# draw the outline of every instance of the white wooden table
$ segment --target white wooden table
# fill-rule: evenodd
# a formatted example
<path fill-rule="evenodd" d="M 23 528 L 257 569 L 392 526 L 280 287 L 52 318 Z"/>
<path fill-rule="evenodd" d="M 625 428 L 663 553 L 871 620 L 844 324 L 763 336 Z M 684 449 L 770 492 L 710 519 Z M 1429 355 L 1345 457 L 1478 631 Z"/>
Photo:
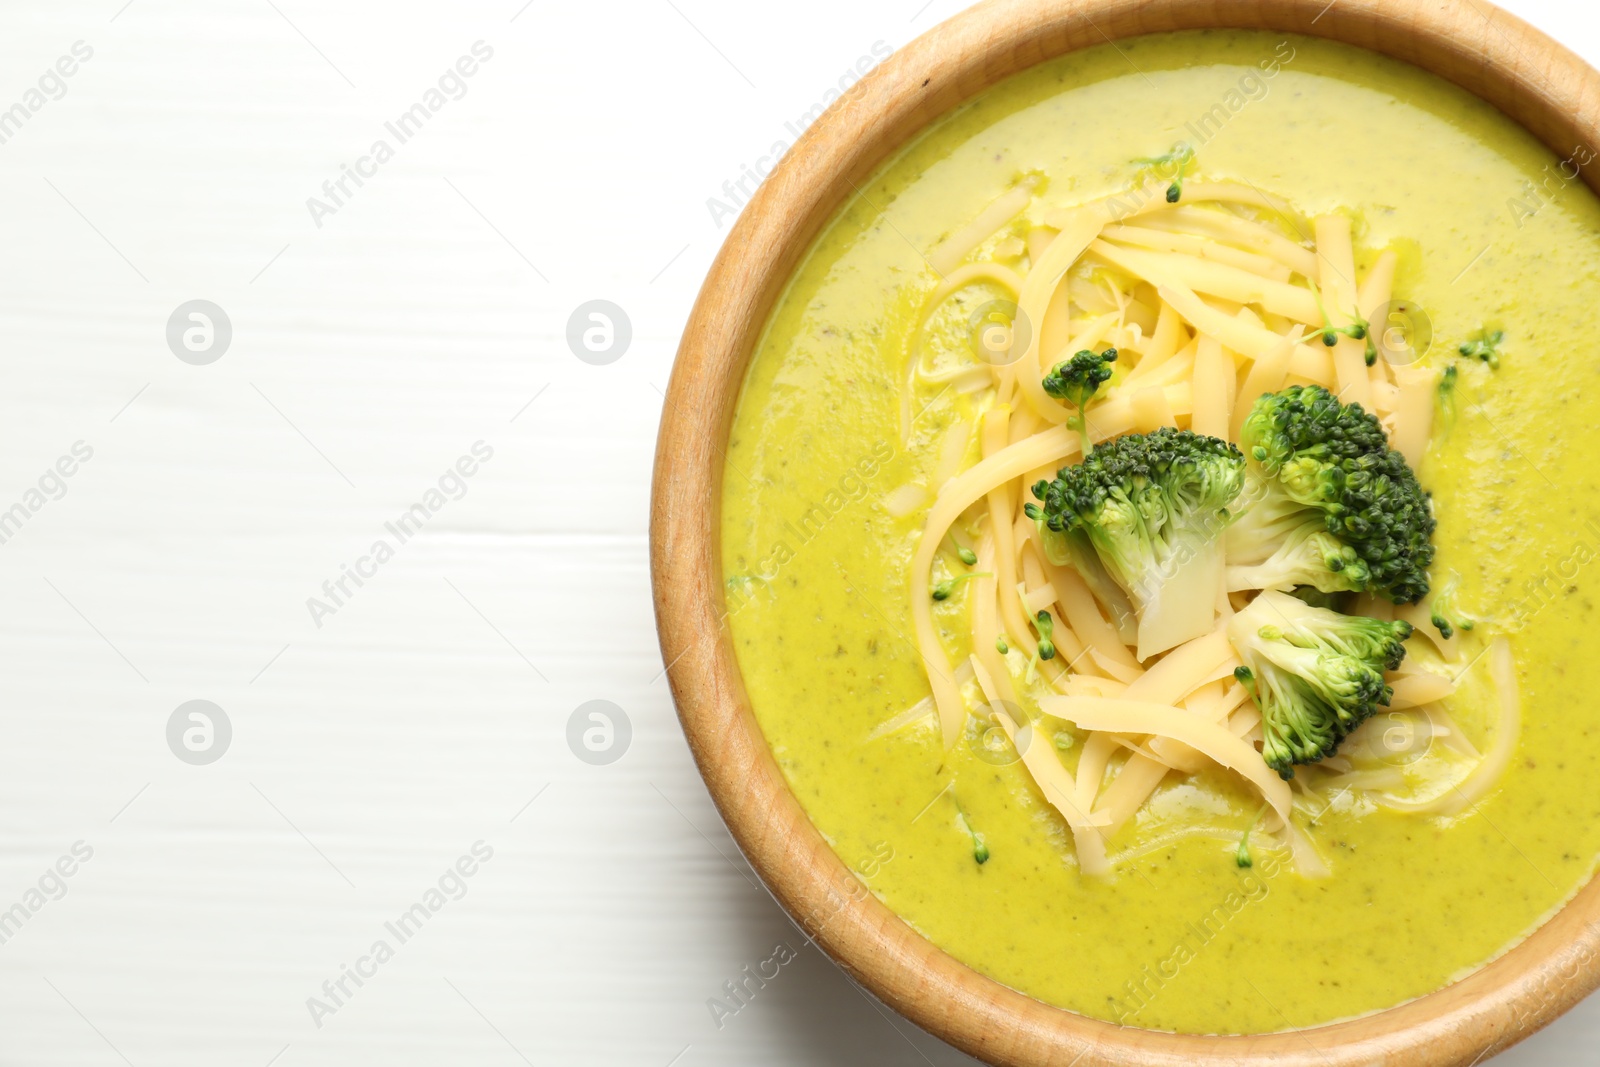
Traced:
<path fill-rule="evenodd" d="M 738 856 L 694 772 L 671 708 L 649 611 L 646 523 L 652 441 L 675 342 L 700 280 L 730 222 L 709 206 L 874 45 L 897 48 L 961 7 L 959 0 L 831 0 L 776 8 L 717 0 L 315 4 L 300 0 L 102 0 L 25 4 L 0 9 L 0 190 L 5 208 L 0 304 L 6 386 L 0 397 L 0 686 L 7 742 L 0 754 L 0 1063 L 24 1065 L 601 1064 L 952 1064 L 972 1062 L 878 1007 L 811 948 L 719 1028 L 706 1005 L 743 968 L 802 941 Z M 613 363 L 579 360 L 566 342 L 573 309 L 600 298 L 625 309 L 632 341 Z M 622 759 L 592 765 L 569 748 L 569 717 L 594 699 L 620 707 L 632 734 Z M 1593 1062 L 1600 1006 L 1591 1003 L 1497 1063 Z M 1526 1 L 1509 5 L 1597 60 L 1600 23 L 1574 6 Z M 168 318 L 195 299 L 223 309 L 232 333 L 181 313 L 169 347 Z M 222 710 L 190 720 L 191 700 Z"/>

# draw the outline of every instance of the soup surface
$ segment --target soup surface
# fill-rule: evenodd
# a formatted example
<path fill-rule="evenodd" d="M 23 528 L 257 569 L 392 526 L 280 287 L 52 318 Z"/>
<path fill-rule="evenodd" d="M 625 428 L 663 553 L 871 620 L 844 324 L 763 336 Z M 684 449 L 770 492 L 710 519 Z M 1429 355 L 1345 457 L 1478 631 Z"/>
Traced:
<path fill-rule="evenodd" d="M 876 895 L 928 938 L 980 972 L 1044 1001 L 1133 1026 L 1194 1033 L 1275 1031 L 1367 1013 L 1437 989 L 1513 946 L 1590 878 L 1600 851 L 1600 728 L 1594 601 L 1600 551 L 1600 467 L 1582 449 L 1600 412 L 1600 361 L 1588 347 L 1600 321 L 1600 207 L 1562 161 L 1485 103 L 1423 72 L 1359 50 L 1294 36 L 1220 32 L 1149 37 L 1087 50 L 1022 73 L 948 115 L 884 166 L 825 228 L 774 311 L 748 373 L 728 450 L 721 518 L 731 631 L 754 711 L 787 778 L 813 822 Z M 1228 773 L 1171 778 L 1111 844 L 1112 874 L 1098 879 L 1079 874 L 1066 827 L 1019 765 L 960 743 L 946 750 L 933 715 L 886 734 L 880 728 L 929 695 L 908 606 L 908 568 L 927 508 L 895 516 L 884 498 L 935 469 L 945 426 L 971 415 L 972 395 L 936 394 L 901 432 L 908 338 L 939 279 L 923 256 L 1028 173 L 1045 180 L 1036 205 L 1072 205 L 1127 188 L 1130 160 L 1166 152 L 1177 140 L 1191 143 L 1206 179 L 1249 181 L 1307 214 L 1339 210 L 1356 218 L 1357 258 L 1387 246 L 1403 252 L 1394 291 L 1426 309 L 1436 361 L 1486 325 L 1505 331 L 1499 369 L 1463 362 L 1454 425 L 1437 436 L 1418 474 L 1434 496 L 1439 567 L 1460 573 L 1460 602 L 1513 643 L 1525 711 L 1517 755 L 1495 791 L 1458 817 L 1402 814 L 1352 796 L 1333 797 L 1308 828 L 1333 875 L 1312 881 L 1270 848 L 1241 870 L 1234 853 L 1261 802 Z M 1479 749 L 1489 744 L 1495 698 L 1480 663 L 1465 675 L 1450 712 Z M 1230 835 L 1181 834 L 1197 811 Z M 989 857 L 975 864 L 971 829 L 981 830 Z M 951 620 L 965 608 L 953 597 L 936 610 Z"/>

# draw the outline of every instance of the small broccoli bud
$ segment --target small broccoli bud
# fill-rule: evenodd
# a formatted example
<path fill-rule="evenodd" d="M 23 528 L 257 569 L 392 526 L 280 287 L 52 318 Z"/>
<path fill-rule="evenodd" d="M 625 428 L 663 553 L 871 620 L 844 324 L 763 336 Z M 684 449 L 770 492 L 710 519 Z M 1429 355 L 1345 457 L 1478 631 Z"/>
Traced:
<path fill-rule="evenodd" d="M 1007 655 L 1010 650 L 1008 645 L 1004 637 L 999 637 L 996 641 L 996 650 L 1002 655 Z"/>
<path fill-rule="evenodd" d="M 1093 447 L 1087 431 L 1086 407 L 1100 386 L 1112 377 L 1111 363 L 1117 362 L 1118 354 L 1114 347 L 1097 354 L 1089 350 L 1081 350 L 1070 359 L 1058 363 L 1042 381 L 1042 387 L 1048 395 L 1075 404 L 1079 412 L 1071 423 L 1080 431 L 1083 455 L 1088 457 Z"/>
<path fill-rule="evenodd" d="M 1252 832 L 1259 824 L 1267 808 L 1263 807 L 1252 822 L 1244 831 L 1235 855 L 1236 864 L 1240 868 L 1253 868 L 1253 857 L 1250 850 L 1249 841 Z"/>
<path fill-rule="evenodd" d="M 935 584 L 932 589 L 932 600 L 941 601 L 948 599 L 960 583 L 977 578 L 994 576 L 990 572 L 973 572 L 953 578 L 947 579 Z"/>
<path fill-rule="evenodd" d="M 1500 361 L 1500 346 L 1504 339 L 1504 331 L 1481 329 L 1475 337 L 1461 344 L 1458 349 L 1459 354 L 1464 357 L 1477 359 L 1485 363 L 1492 369 L 1498 369 Z"/>
<path fill-rule="evenodd" d="M 1376 350 L 1370 339 L 1368 322 L 1360 317 L 1359 313 L 1352 313 L 1352 323 L 1343 327 L 1335 327 L 1322 301 L 1320 292 L 1314 289 L 1313 293 L 1323 321 L 1320 338 L 1325 347 L 1335 347 L 1340 337 L 1345 336 L 1357 340 L 1364 340 L 1368 342 L 1366 349 L 1366 364 L 1371 367 L 1376 361 Z"/>
<path fill-rule="evenodd" d="M 1323 310 L 1324 325 L 1320 335 L 1323 344 L 1327 347 L 1336 347 L 1340 336 L 1349 337 L 1356 340 L 1367 340 L 1366 353 L 1366 363 L 1369 367 L 1375 363 L 1377 353 L 1368 336 L 1367 324 L 1358 318 L 1349 325 L 1342 327 L 1334 327 L 1325 310 Z"/>
<path fill-rule="evenodd" d="M 990 852 L 983 835 L 974 829 L 967 815 L 957 801 L 957 814 L 963 828 L 972 841 L 973 857 L 977 864 L 981 866 L 990 858 Z"/>
<path fill-rule="evenodd" d="M 970 567 L 977 564 L 977 554 L 970 548 L 956 540 L 952 532 L 948 537 L 948 542 L 954 550 L 956 555 L 964 565 Z"/>
<path fill-rule="evenodd" d="M 1156 157 L 1142 157 L 1133 161 L 1149 168 L 1156 169 L 1164 175 L 1171 174 L 1170 183 L 1165 193 L 1166 203 L 1173 204 L 1180 202 L 1185 173 L 1193 162 L 1194 154 L 1193 148 L 1185 142 L 1179 142 L 1169 153 Z"/>
<path fill-rule="evenodd" d="M 1439 422 L 1441 429 L 1441 436 L 1447 435 L 1455 423 L 1457 411 L 1456 394 L 1459 372 L 1456 364 L 1452 363 L 1443 368 L 1437 387 L 1437 399 L 1439 411 Z"/>
<path fill-rule="evenodd" d="M 1453 574 L 1433 595 L 1430 602 L 1431 622 L 1445 640 L 1451 639 L 1456 631 L 1469 632 L 1475 628 L 1476 620 L 1460 610 L 1457 601 L 1457 594 L 1460 582 L 1459 575 Z"/>
<path fill-rule="evenodd" d="M 1053 620 L 1048 611 L 1042 609 L 1037 612 L 1035 624 L 1039 634 L 1038 647 L 1038 655 L 1041 660 L 1049 660 L 1054 658 L 1056 654 L 1056 649 L 1053 643 Z"/>

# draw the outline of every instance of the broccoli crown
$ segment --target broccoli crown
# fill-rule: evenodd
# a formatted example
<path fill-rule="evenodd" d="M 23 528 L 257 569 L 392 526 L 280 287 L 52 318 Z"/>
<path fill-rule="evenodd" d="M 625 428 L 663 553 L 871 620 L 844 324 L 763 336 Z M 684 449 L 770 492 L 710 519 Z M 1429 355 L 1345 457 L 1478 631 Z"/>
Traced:
<path fill-rule="evenodd" d="M 1100 446 L 1080 464 L 1060 469 L 1057 479 L 1037 483 L 1032 490 L 1044 507 L 1029 506 L 1030 517 L 1039 518 L 1054 532 L 1083 532 L 1112 577 L 1134 597 L 1184 546 L 1217 538 L 1228 519 L 1227 509 L 1243 488 L 1244 460 L 1238 449 L 1226 441 L 1185 430 L 1162 428 L 1151 433 L 1126 435 Z"/>
<path fill-rule="evenodd" d="M 1291 386 L 1276 394 L 1267 394 L 1257 399 L 1243 426 L 1241 438 L 1252 457 L 1271 474 L 1296 459 L 1319 459 L 1330 462 L 1358 459 L 1371 453 L 1388 451 L 1388 439 L 1377 419 L 1356 404 L 1345 405 L 1321 386 Z"/>
<path fill-rule="evenodd" d="M 1042 388 L 1050 396 L 1070 402 L 1082 408 L 1087 405 L 1100 386 L 1112 377 L 1111 363 L 1117 361 L 1118 355 L 1116 348 L 1109 348 L 1100 353 L 1082 349 L 1068 360 L 1060 361 L 1042 380 Z"/>
<path fill-rule="evenodd" d="M 1307 523 L 1319 518 L 1326 533 L 1354 552 L 1330 558 L 1329 571 L 1346 576 L 1331 588 L 1323 582 L 1305 581 L 1329 592 L 1352 588 L 1382 592 L 1396 603 L 1415 603 L 1428 593 L 1427 570 L 1433 559 L 1432 535 L 1435 527 L 1430 502 L 1403 456 L 1389 447 L 1387 436 L 1377 418 L 1357 404 L 1342 404 L 1330 392 L 1318 386 L 1292 386 L 1279 393 L 1262 395 L 1255 403 L 1240 432 L 1245 455 L 1263 474 L 1268 490 L 1318 514 L 1302 516 Z M 1344 566 L 1333 566 L 1334 559 L 1343 559 Z M 1358 561 L 1357 572 L 1346 573 Z"/>
<path fill-rule="evenodd" d="M 1263 715 L 1263 758 L 1284 779 L 1292 778 L 1294 765 L 1315 762 L 1333 755 L 1344 738 L 1393 697 L 1392 688 L 1385 682 L 1384 671 L 1397 668 L 1405 656 L 1404 641 L 1413 633 L 1410 624 L 1347 615 L 1307 604 L 1288 594 L 1266 590 L 1229 622 L 1229 636 L 1244 665 L 1235 672 Z"/>

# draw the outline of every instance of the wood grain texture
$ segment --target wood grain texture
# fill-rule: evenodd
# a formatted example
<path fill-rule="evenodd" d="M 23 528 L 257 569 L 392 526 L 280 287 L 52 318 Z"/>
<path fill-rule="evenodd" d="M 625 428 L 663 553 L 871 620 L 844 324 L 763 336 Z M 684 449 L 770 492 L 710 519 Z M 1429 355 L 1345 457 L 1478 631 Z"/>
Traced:
<path fill-rule="evenodd" d="M 723 619 L 719 526 L 722 452 L 744 371 L 763 322 L 794 265 L 824 222 L 890 152 L 938 116 L 1009 74 L 1075 49 L 1150 32 L 1212 27 L 1259 28 L 1310 34 L 1372 49 L 1439 74 L 1491 102 L 1565 158 L 1574 145 L 1600 143 L 1600 75 L 1544 35 L 1488 3 L 1356 0 L 994 0 L 950 21 L 903 49 L 818 120 L 753 200 L 716 260 L 683 337 L 663 416 L 656 461 L 652 523 L 652 572 L 660 637 L 684 731 L 712 795 L 749 861 L 785 907 L 842 966 L 895 1008 L 944 1039 L 992 1063 L 1041 1067 L 1114 1063 L 1156 1067 L 1252 1064 L 1341 1067 L 1381 1063 L 1403 1067 L 1464 1067 L 1531 1034 L 1600 985 L 1600 884 L 1593 884 L 1524 943 L 1481 971 L 1435 994 L 1373 1016 L 1302 1032 L 1234 1037 L 1195 1037 L 1120 1028 L 1047 1006 L 977 974 L 927 942 L 859 886 L 808 820 L 787 787 L 751 713 Z M 1583 177 L 1595 188 L 1597 163 Z"/>

